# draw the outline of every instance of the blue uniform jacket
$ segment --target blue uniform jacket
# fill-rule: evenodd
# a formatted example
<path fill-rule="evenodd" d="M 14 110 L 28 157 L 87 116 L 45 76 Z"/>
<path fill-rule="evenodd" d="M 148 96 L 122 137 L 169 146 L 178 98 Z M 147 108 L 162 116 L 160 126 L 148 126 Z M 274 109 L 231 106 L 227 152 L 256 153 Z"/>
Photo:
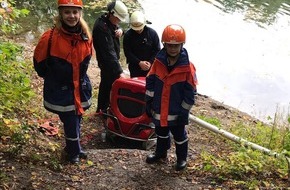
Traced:
<path fill-rule="evenodd" d="M 147 105 L 151 108 L 153 119 L 154 125 L 163 127 L 188 124 L 188 120 L 189 112 L 193 105 L 194 106 L 197 81 L 195 69 L 194 65 L 189 61 L 188 54 L 186 49 L 182 48 L 180 55 L 171 72 L 168 68 L 167 55 L 164 47 L 157 55 L 151 69 L 148 74 L 146 78 L 146 101 Z"/>
<path fill-rule="evenodd" d="M 33 59 L 34 67 L 38 74 L 40 76 L 44 78 L 44 106 L 47 110 L 58 114 L 63 113 L 76 114 L 81 115 L 85 110 L 91 106 L 92 87 L 88 76 L 87 71 L 90 61 L 92 53 L 92 41 L 83 39 L 81 34 L 71 34 L 61 29 L 55 28 L 54 30 L 50 30 L 44 33 L 40 39 L 35 49 Z M 48 44 L 50 38 L 51 40 L 50 56 L 48 56 Z"/>

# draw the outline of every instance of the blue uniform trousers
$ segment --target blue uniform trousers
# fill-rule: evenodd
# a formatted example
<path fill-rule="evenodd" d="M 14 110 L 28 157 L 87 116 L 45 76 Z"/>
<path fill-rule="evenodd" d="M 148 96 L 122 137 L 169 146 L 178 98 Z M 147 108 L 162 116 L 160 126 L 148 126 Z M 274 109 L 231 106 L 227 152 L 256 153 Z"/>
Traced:
<path fill-rule="evenodd" d="M 187 134 L 185 129 L 185 125 L 180 125 L 176 126 L 172 126 L 164 127 L 156 126 L 155 128 L 155 132 L 157 136 L 156 154 L 160 154 L 161 155 L 165 153 L 170 147 L 171 143 L 170 134 L 170 131 L 175 141 L 176 151 L 177 160 L 182 160 L 186 161 L 186 160 L 188 153 L 188 141 Z"/>
<path fill-rule="evenodd" d="M 79 154 L 82 150 L 81 151 L 80 138 L 80 128 L 81 128 L 80 124 L 82 117 L 81 115 L 75 115 L 63 114 L 59 114 L 59 117 L 60 119 L 63 123 L 64 127 L 64 131 L 66 142 L 65 151 L 68 153 L 69 157 L 73 157 Z"/>

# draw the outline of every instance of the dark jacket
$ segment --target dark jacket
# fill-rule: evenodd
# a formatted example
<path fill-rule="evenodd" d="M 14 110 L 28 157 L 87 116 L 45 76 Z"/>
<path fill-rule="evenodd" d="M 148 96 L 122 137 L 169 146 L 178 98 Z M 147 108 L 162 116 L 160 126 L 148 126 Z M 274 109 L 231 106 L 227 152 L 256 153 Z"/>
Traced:
<path fill-rule="evenodd" d="M 115 32 L 118 28 L 118 26 L 113 25 L 108 19 L 107 14 L 103 14 L 101 17 L 96 20 L 93 29 L 93 45 L 96 52 L 97 62 L 98 60 L 98 65 L 102 71 L 103 72 L 107 72 L 116 76 L 120 75 L 123 71 L 121 67 L 119 62 L 120 54 L 120 43 L 119 38 L 115 37 Z"/>
<path fill-rule="evenodd" d="M 183 125 L 188 123 L 189 112 L 195 101 L 195 96 L 197 81 L 194 65 L 189 61 L 188 55 L 187 51 L 183 48 L 177 61 L 171 71 L 168 67 L 167 54 L 164 48 L 158 54 L 146 78 L 146 101 L 152 111 L 153 121 L 156 126 L 160 126 L 164 127 L 168 126 Z"/>
<path fill-rule="evenodd" d="M 143 76 L 147 76 L 148 71 L 144 71 L 140 68 L 139 63 L 141 61 L 148 61 L 152 64 L 156 55 L 160 50 L 160 43 L 158 35 L 156 31 L 151 28 L 147 26 L 145 26 L 143 31 L 139 34 L 135 31 L 132 29 L 130 29 L 125 33 L 123 41 L 123 46 L 124 52 L 129 69 L 131 77 Z"/>
<path fill-rule="evenodd" d="M 81 34 L 73 34 L 65 32 L 64 30 L 55 28 L 52 34 L 51 30 L 44 33 L 40 39 L 35 49 L 33 59 L 34 67 L 38 74 L 40 76 L 44 78 L 44 107 L 48 110 L 54 113 L 65 113 L 82 114 L 85 109 L 89 108 L 91 104 L 92 88 L 90 81 L 87 74 L 87 71 L 91 57 L 92 51 L 92 41 L 87 40 L 83 40 Z M 51 37 L 50 55 L 48 58 L 48 42 Z"/>

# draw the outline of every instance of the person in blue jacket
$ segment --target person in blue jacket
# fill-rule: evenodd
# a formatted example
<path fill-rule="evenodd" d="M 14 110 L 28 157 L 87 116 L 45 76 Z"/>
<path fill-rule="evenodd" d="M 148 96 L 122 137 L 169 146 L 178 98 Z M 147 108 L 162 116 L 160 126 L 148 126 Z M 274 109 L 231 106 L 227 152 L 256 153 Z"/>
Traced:
<path fill-rule="evenodd" d="M 160 41 L 157 32 L 151 28 L 146 25 L 147 22 L 145 16 L 142 12 L 137 10 L 132 13 L 130 19 L 130 29 L 125 33 L 123 41 L 123 48 L 131 78 L 136 77 L 145 77 L 149 71 L 157 53 L 160 51 Z"/>
<path fill-rule="evenodd" d="M 174 169 L 177 171 L 183 170 L 187 165 L 188 143 L 188 139 L 185 127 L 188 123 L 189 115 L 191 109 L 195 101 L 196 88 L 197 82 L 195 66 L 190 62 L 187 50 L 183 46 L 186 40 L 186 34 L 184 29 L 179 25 L 173 24 L 167 26 L 164 30 L 162 36 L 163 49 L 158 53 L 154 62 L 146 78 L 146 93 L 145 97 L 146 101 L 146 113 L 153 118 L 151 119 L 155 125 L 155 130 L 157 137 L 157 143 L 155 152 L 147 156 L 146 161 L 149 164 L 155 163 L 161 159 L 167 157 L 167 151 L 170 147 L 171 143 L 170 138 L 170 131 L 172 134 L 175 142 L 177 162 Z"/>
<path fill-rule="evenodd" d="M 59 13 L 55 19 L 55 27 L 45 32 L 41 37 L 34 51 L 33 61 L 35 69 L 38 75 L 44 79 L 43 102 L 45 108 L 49 111 L 57 114 L 63 123 L 64 127 L 65 140 L 66 144 L 64 149 L 66 154 L 66 159 L 73 164 L 80 162 L 80 159 L 87 159 L 87 154 L 83 151 L 80 143 L 81 131 L 81 120 L 84 113 L 91 105 L 92 88 L 90 80 L 87 74 L 87 70 L 89 65 L 92 54 L 92 38 L 90 30 L 82 15 L 83 4 L 81 0 L 58 0 L 58 9 Z"/>

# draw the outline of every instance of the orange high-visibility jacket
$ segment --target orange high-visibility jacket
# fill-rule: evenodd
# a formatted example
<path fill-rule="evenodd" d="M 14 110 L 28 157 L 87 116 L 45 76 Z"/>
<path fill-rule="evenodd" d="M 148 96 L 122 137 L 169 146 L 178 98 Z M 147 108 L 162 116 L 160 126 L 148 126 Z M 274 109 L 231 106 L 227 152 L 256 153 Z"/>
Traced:
<path fill-rule="evenodd" d="M 188 54 L 186 49 L 182 48 L 180 55 L 173 68 L 168 67 L 167 54 L 164 47 L 157 55 L 155 60 L 146 78 L 146 98 L 147 106 L 150 106 L 150 110 L 152 111 L 152 118 L 155 125 L 163 127 L 179 125 L 183 125 L 188 123 L 188 118 L 191 107 L 194 105 L 195 99 L 197 81 L 196 74 L 196 70 L 193 64 L 189 61 Z"/>
<path fill-rule="evenodd" d="M 77 114 L 82 114 L 85 109 L 89 108 L 91 104 L 92 88 L 90 81 L 87 74 L 87 70 L 89 65 L 92 53 L 92 41 L 85 37 L 84 34 L 67 33 L 62 29 L 55 28 L 44 33 L 40 39 L 35 49 L 33 60 L 35 69 L 40 77 L 44 77 L 44 88 L 43 92 L 44 100 L 44 107 L 48 110 L 55 113 L 67 113 L 69 112 Z M 49 41 L 51 42 L 50 51 L 48 52 Z"/>

